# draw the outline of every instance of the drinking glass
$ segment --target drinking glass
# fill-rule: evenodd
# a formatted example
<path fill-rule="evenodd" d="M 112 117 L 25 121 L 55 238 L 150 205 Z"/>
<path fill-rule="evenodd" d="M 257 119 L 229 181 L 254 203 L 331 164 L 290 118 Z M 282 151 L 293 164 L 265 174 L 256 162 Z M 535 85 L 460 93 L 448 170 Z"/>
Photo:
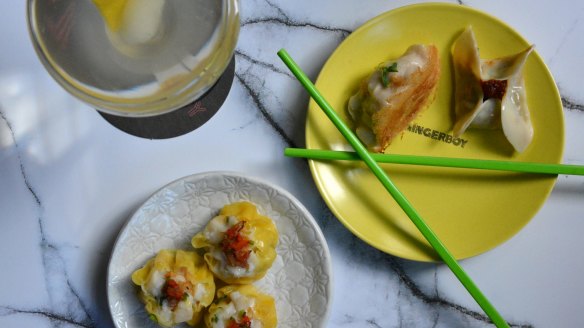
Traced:
<path fill-rule="evenodd" d="M 215 84 L 232 59 L 239 32 L 239 12 L 237 0 L 28 0 L 27 12 L 30 35 L 35 49 L 44 66 L 54 79 L 72 95 L 100 111 L 117 116 L 138 117 L 154 116 L 170 112 L 194 102 Z"/>

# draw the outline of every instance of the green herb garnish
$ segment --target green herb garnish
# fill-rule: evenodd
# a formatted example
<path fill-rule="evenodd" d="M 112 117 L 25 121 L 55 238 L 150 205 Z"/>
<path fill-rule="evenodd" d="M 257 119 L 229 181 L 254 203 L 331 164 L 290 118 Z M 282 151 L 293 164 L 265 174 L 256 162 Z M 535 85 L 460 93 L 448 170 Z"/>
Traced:
<path fill-rule="evenodd" d="M 158 319 L 157 319 L 156 315 L 152 314 L 149 314 L 149 316 L 150 320 L 155 321 L 153 322 L 158 323 Z"/>
<path fill-rule="evenodd" d="M 244 318 L 242 317 L 246 316 L 246 311 L 244 310 L 240 310 L 239 313 L 240 318 Z"/>
<path fill-rule="evenodd" d="M 216 314 L 211 318 L 212 323 L 213 322 L 216 323 L 218 322 L 218 318 Z"/>
<path fill-rule="evenodd" d="M 397 62 L 395 62 L 389 66 L 384 66 L 379 68 L 380 72 L 381 80 L 383 86 L 386 87 L 389 85 L 390 81 L 388 75 L 388 73 L 393 72 L 398 72 L 397 66 Z"/>

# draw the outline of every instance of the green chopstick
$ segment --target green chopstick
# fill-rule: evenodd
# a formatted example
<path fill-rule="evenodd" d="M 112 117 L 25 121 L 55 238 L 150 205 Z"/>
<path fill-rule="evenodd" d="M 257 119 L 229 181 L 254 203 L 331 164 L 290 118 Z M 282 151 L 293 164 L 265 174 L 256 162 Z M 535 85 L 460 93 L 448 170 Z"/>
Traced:
<path fill-rule="evenodd" d="M 310 80 L 298 66 L 283 48 L 278 53 L 278 55 L 312 97 L 355 150 L 359 156 L 367 165 L 382 184 L 395 200 L 450 269 L 497 327 L 510 327 L 498 312 L 439 239 L 433 231 L 425 222 L 405 197 L 398 189 L 369 153 L 363 145 L 337 114 L 331 106 L 316 88 Z"/>
<path fill-rule="evenodd" d="M 532 162 L 522 162 L 495 160 L 469 159 L 461 158 L 436 157 L 413 155 L 383 154 L 378 154 L 370 153 L 371 157 L 379 163 L 408 164 L 415 165 L 445 167 L 464 168 L 505 171 L 546 174 L 584 175 L 584 165 L 553 164 Z M 359 156 L 356 152 L 294 148 L 286 148 L 284 152 L 285 156 L 323 160 L 360 160 Z"/>

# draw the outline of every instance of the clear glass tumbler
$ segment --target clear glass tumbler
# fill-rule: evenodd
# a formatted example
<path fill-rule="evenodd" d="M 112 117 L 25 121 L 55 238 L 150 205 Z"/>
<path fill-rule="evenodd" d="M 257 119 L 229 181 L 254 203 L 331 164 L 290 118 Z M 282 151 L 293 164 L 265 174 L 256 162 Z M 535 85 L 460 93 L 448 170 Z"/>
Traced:
<path fill-rule="evenodd" d="M 52 77 L 70 93 L 87 104 L 105 113 L 119 116 L 140 117 L 159 115 L 175 110 L 195 101 L 215 84 L 232 59 L 239 32 L 239 12 L 237 0 L 28 0 L 27 11 L 30 34 L 37 54 Z"/>

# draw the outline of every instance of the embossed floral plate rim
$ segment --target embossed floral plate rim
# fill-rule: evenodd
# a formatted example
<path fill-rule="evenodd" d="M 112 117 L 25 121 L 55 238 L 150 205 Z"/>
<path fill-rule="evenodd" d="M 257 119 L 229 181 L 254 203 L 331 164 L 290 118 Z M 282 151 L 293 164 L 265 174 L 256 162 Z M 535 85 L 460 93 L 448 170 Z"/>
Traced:
<path fill-rule="evenodd" d="M 275 297 L 279 327 L 324 327 L 328 319 L 332 297 L 332 267 L 328 245 L 317 223 L 305 207 L 292 195 L 284 189 L 262 180 L 235 172 L 218 171 L 200 173 L 177 179 L 158 190 L 139 207 L 122 228 L 114 245 L 108 268 L 106 287 L 110 312 L 116 328 L 157 327 L 148 317 L 136 295 L 136 290 L 130 279 L 131 273 L 161 249 L 168 248 L 192 249 L 190 239 L 197 232 L 226 204 L 238 201 L 249 201 L 256 204 L 260 213 L 273 219 L 280 234 L 277 258 L 265 277 L 253 284 L 262 291 Z"/>
<path fill-rule="evenodd" d="M 457 143 L 452 135 L 453 115 L 452 95 L 453 91 L 451 47 L 455 39 L 468 25 L 472 25 L 482 58 L 497 58 L 524 50 L 531 44 L 508 24 L 488 14 L 468 6 L 444 3 L 426 3 L 404 6 L 388 11 L 366 22 L 349 35 L 328 58 L 317 79 L 315 85 L 340 116 L 346 120 L 346 103 L 361 82 L 378 64 L 399 56 L 412 44 L 436 44 L 441 58 L 441 74 L 435 100 L 414 122 L 411 131 L 406 130 L 386 149 L 386 153 L 551 163 L 561 163 L 564 144 L 563 109 L 558 90 L 551 74 L 538 52 L 538 44 L 528 58 L 523 71 L 534 132 L 532 144 L 521 154 L 515 153 L 500 131 L 467 131 Z M 381 165 L 398 187 L 458 260 L 478 255 L 500 245 L 518 233 L 537 213 L 549 195 L 556 180 L 555 176 L 532 175 L 500 172 L 394 165 Z M 357 162 L 311 161 L 309 163 L 316 186 L 332 212 L 351 232 L 370 245 L 395 256 L 418 261 L 439 261 L 437 254 L 364 164 Z M 317 149 L 351 150 L 348 144 L 314 101 L 310 101 L 306 123 L 306 147 Z"/>

